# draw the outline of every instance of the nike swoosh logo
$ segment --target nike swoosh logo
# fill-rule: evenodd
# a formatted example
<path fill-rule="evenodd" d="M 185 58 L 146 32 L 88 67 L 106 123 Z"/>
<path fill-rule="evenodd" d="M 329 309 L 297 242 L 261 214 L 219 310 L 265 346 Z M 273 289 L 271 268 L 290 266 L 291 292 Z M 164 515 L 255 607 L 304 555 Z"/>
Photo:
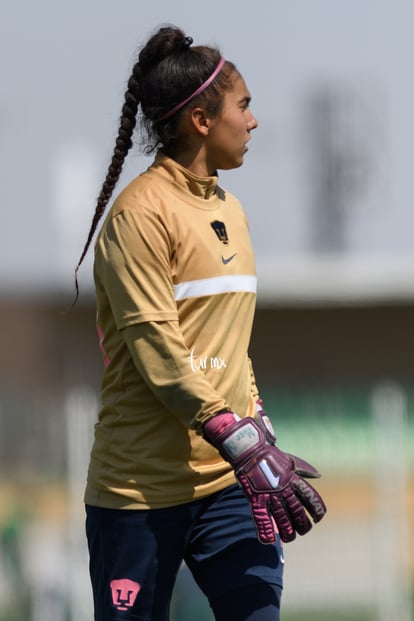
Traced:
<path fill-rule="evenodd" d="M 227 258 L 221 257 L 222 261 L 223 264 L 226 265 L 229 263 L 236 257 L 237 253 L 234 253 L 234 254 Z"/>

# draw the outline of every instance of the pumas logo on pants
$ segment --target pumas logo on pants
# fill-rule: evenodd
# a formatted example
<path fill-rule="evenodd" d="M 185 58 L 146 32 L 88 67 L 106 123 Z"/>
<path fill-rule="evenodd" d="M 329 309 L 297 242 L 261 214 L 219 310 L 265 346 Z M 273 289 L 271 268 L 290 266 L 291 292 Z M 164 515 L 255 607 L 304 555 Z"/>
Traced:
<path fill-rule="evenodd" d="M 112 601 L 114 606 L 120 611 L 126 611 L 134 605 L 137 596 L 142 586 L 138 583 L 129 579 L 118 579 L 110 581 L 110 586 L 112 594 Z"/>

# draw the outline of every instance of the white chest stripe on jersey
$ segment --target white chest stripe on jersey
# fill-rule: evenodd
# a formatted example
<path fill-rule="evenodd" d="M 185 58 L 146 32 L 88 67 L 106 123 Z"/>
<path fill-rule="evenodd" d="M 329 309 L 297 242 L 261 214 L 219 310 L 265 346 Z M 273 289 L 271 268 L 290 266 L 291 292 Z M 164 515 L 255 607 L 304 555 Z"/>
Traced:
<path fill-rule="evenodd" d="M 175 300 L 181 300 L 192 297 L 197 297 L 214 295 L 226 293 L 239 292 L 247 292 L 256 293 L 257 277 L 252 275 L 226 275 L 216 277 L 180 283 L 174 286 L 175 296 Z"/>

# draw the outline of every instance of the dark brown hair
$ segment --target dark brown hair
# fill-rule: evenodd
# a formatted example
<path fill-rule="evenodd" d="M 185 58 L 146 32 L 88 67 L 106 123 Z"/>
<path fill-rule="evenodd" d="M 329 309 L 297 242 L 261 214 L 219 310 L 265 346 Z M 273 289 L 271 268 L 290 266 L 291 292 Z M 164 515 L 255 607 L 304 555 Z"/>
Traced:
<path fill-rule="evenodd" d="M 97 201 L 96 207 L 86 242 L 75 270 L 76 302 L 79 292 L 77 273 L 86 255 L 99 222 L 111 197 L 122 170 L 125 159 L 133 143 L 133 134 L 137 121 L 138 107 L 141 107 L 139 123 L 141 129 L 143 150 L 147 155 L 160 146 L 168 154 L 172 154 L 180 138 L 178 128 L 182 112 L 189 104 L 164 120 L 159 120 L 180 102 L 197 90 L 212 73 L 220 60 L 221 54 L 217 48 L 206 46 L 190 46 L 188 37 L 176 26 L 161 27 L 148 41 L 139 53 L 138 60 L 134 65 L 128 82 L 119 123 L 119 128 L 111 161 Z M 232 87 L 237 70 L 233 63 L 226 61 L 221 71 L 211 84 L 190 103 L 204 106 L 213 117 L 220 112 L 224 92 Z"/>

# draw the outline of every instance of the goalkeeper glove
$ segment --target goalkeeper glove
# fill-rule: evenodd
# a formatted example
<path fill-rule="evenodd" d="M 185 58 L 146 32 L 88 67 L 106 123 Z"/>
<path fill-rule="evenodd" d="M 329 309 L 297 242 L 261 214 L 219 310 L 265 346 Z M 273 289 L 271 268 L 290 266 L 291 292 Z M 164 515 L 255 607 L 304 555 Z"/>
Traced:
<path fill-rule="evenodd" d="M 249 417 L 241 419 L 233 412 L 220 412 L 205 423 L 203 428 L 204 438 L 217 449 L 223 458 L 233 466 L 237 478 L 250 504 L 259 540 L 266 544 L 274 543 L 278 531 L 282 541 L 287 542 L 294 540 L 297 533 L 302 536 L 312 528 L 312 524 L 308 516 L 308 512 L 315 523 L 320 521 L 326 513 L 326 507 L 321 497 L 305 479 L 310 478 L 319 478 L 320 474 L 312 465 L 297 457 L 283 452 L 274 445 L 276 440 L 269 418 L 259 406 L 256 420 Z"/>

